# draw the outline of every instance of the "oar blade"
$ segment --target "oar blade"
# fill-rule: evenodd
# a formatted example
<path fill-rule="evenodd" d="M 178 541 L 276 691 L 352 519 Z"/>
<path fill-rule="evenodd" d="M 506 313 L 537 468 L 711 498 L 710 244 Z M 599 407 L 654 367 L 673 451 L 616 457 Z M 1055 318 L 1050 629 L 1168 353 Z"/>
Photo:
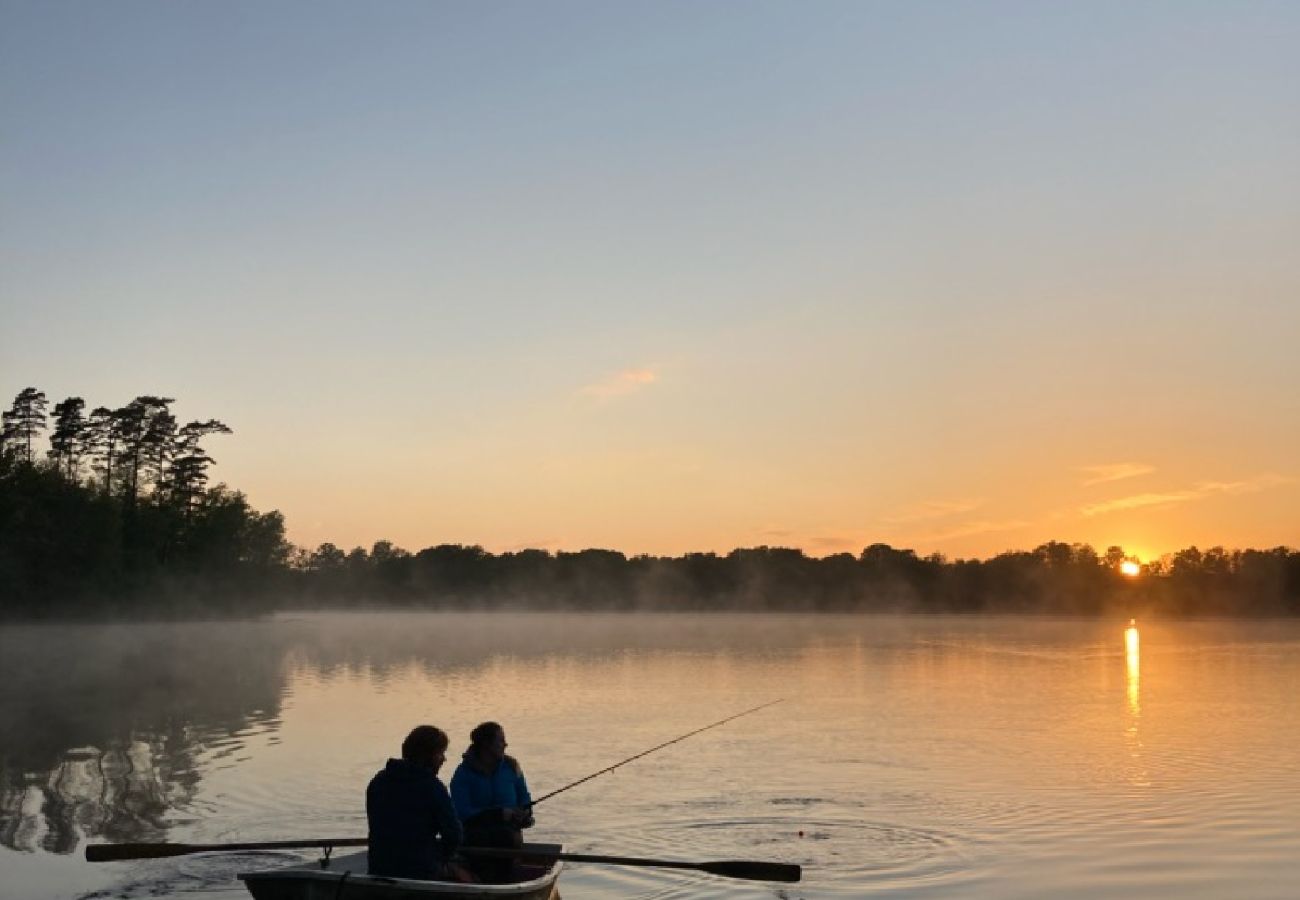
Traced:
<path fill-rule="evenodd" d="M 123 843 L 121 844 L 108 844 L 88 845 L 85 850 L 85 859 L 90 862 L 105 862 L 178 856 L 194 852 L 192 845 L 164 843 Z"/>
<path fill-rule="evenodd" d="M 800 865 L 757 861 L 733 861 L 714 861 L 698 863 L 698 869 L 712 874 L 732 878 L 765 881 L 793 883 L 801 880 L 802 871 Z"/>

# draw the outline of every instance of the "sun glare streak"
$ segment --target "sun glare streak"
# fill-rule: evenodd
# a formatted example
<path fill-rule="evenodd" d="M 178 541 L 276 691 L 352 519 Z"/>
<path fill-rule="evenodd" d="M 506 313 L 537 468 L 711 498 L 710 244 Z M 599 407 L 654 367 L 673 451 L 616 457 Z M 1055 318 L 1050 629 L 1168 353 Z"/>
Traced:
<path fill-rule="evenodd" d="M 1120 563 L 1119 569 L 1122 574 L 1129 577 L 1135 577 L 1141 573 L 1141 567 L 1139 563 L 1131 560 L 1126 560 Z"/>
<path fill-rule="evenodd" d="M 1131 765 L 1127 777 L 1130 785 L 1139 788 L 1149 788 L 1152 782 L 1144 760 L 1143 744 L 1140 733 L 1140 641 L 1135 619 L 1131 619 L 1124 633 L 1126 656 L 1126 695 L 1129 716 L 1125 736 L 1129 751 Z"/>
<path fill-rule="evenodd" d="M 1140 645 L 1139 634 L 1135 620 L 1131 618 L 1129 626 L 1125 629 L 1127 697 L 1130 710 L 1136 716 L 1140 711 L 1139 699 L 1140 663 Z"/>

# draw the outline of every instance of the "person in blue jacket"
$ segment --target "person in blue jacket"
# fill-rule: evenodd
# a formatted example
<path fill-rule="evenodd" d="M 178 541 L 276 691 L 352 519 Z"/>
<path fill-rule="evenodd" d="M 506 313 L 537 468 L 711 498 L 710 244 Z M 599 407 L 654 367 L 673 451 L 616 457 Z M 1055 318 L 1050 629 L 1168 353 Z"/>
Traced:
<path fill-rule="evenodd" d="M 463 880 L 465 874 L 451 859 L 463 840 L 463 831 L 447 789 L 436 776 L 446 757 L 448 738 L 446 733 L 432 725 L 420 725 L 411 731 L 402 743 L 402 759 L 389 759 L 385 767 L 372 778 L 366 790 L 366 808 L 369 832 L 368 839 L 369 874 L 389 877 L 432 880 Z"/>
<path fill-rule="evenodd" d="M 522 769 L 517 760 L 505 753 L 507 745 L 504 729 L 499 723 L 489 721 L 480 724 L 471 733 L 471 743 L 451 779 L 451 795 L 456 811 L 464 827 L 467 845 L 491 847 L 519 847 L 522 843 L 521 829 L 533 826 L 532 801 Z M 513 866 L 511 860 L 482 860 L 475 864 L 476 872 L 487 882 L 511 881 Z"/>

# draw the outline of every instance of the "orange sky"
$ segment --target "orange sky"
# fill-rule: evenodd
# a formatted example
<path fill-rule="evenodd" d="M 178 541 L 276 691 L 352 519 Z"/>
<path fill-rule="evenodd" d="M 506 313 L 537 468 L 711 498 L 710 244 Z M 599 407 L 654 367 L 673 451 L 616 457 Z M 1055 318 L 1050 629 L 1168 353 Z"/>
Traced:
<path fill-rule="evenodd" d="M 0 385 L 118 407 L 140 393 L 173 396 L 181 419 L 219 417 L 236 433 L 210 441 L 217 476 L 284 514 L 295 542 L 366 546 L 385 538 L 412 550 L 443 542 L 666 554 L 780 543 L 823 555 L 881 541 L 923 552 L 984 556 L 1053 539 L 1122 546 L 1144 558 L 1188 545 L 1300 546 L 1300 253 L 1299 7 L 940 4 L 827 3 L 731 7 L 725 4 L 402 5 L 250 6 L 235 17 L 221 4 L 10 5 L 0 28 L 3 211 L 10 228 L 0 249 Z"/>

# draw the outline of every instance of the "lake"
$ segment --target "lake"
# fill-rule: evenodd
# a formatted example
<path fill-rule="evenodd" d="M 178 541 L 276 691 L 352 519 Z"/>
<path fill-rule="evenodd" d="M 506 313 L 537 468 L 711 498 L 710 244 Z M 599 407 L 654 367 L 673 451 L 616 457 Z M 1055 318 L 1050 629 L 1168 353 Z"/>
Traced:
<path fill-rule="evenodd" d="M 413 725 L 429 721 L 452 734 L 449 775 L 473 725 L 486 718 L 502 722 L 536 796 L 717 719 L 781 697 L 785 701 L 680 742 L 539 804 L 533 836 L 583 852 L 697 860 L 734 858 L 795 862 L 806 867 L 801 885 L 769 885 L 673 871 L 571 864 L 560 882 L 564 898 L 1078 897 L 1294 898 L 1300 881 L 1300 622 L 1149 621 L 1127 636 L 1124 621 L 927 616 L 370 613 L 290 613 L 259 622 L 0 626 L 0 895 L 7 897 L 237 897 L 245 894 L 234 874 L 311 856 L 289 852 L 204 856 L 106 864 L 81 861 L 85 842 L 134 841 L 226 842 L 365 835 L 363 788 Z"/>

